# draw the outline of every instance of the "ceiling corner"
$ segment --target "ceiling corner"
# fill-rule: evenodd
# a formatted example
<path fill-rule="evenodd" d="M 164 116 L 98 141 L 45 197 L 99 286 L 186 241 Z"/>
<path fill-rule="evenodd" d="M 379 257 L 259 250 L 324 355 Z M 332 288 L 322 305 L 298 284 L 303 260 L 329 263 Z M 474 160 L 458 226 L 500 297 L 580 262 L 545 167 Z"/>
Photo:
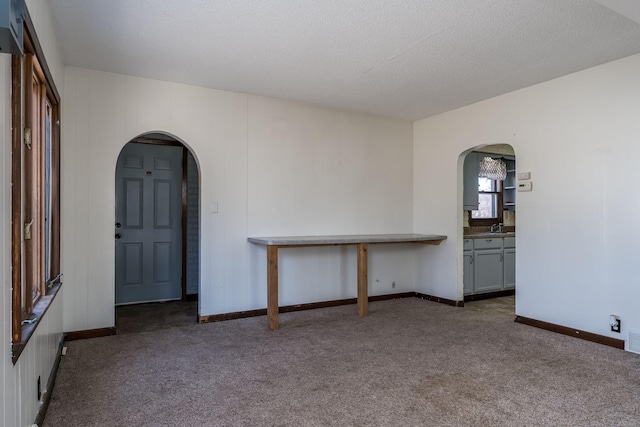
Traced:
<path fill-rule="evenodd" d="M 593 0 L 598 3 L 640 24 L 640 3 L 636 0 Z"/>

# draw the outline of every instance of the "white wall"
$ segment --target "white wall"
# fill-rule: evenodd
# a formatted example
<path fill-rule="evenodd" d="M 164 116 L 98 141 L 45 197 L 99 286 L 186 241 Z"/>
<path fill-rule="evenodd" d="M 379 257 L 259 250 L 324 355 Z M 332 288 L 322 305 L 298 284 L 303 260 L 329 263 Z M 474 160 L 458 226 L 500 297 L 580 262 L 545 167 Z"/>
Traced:
<path fill-rule="evenodd" d="M 264 98 L 249 97 L 249 139 L 248 236 L 354 234 L 412 232 L 412 128 L 410 123 L 366 115 L 346 113 Z M 285 305 L 356 297 L 356 247 L 285 249 L 280 251 L 280 304 Z M 370 246 L 371 295 L 408 291 L 413 289 L 413 255 L 410 247 Z M 261 284 L 247 293 L 253 308 L 265 307 L 266 297 L 266 249 L 259 246 L 250 246 L 250 283 Z M 390 286 L 395 279 L 396 289 Z"/>
<path fill-rule="evenodd" d="M 46 387 L 62 334 L 62 295 L 58 295 L 41 321 L 15 366 L 11 363 L 11 186 L 11 56 L 6 54 L 0 54 L 0 205 L 0 387 L 0 427 L 10 427 L 31 425 L 35 419 L 40 405 L 37 399 L 36 389 L 37 377 L 41 376 L 43 392 Z M 47 2 L 33 0 L 27 3 L 37 33 L 55 81 L 61 91 L 63 70 L 49 13 Z"/>
<path fill-rule="evenodd" d="M 637 303 L 640 298 L 634 243 L 640 236 L 640 223 L 635 219 L 640 202 L 632 187 L 640 178 L 637 160 L 640 156 L 640 119 L 640 54 L 623 59 L 416 122 L 414 128 L 414 221 L 416 233 L 435 229 L 447 234 L 451 241 L 418 267 L 418 290 L 458 300 L 462 297 L 462 283 L 461 152 L 482 144 L 508 143 L 514 147 L 519 171 L 531 171 L 533 192 L 517 194 L 517 314 L 625 340 L 629 329 L 640 330 L 640 314 Z M 622 320 L 622 334 L 611 333 L 608 324 L 608 314 L 619 314 Z M 429 276 L 438 280 L 421 280 Z"/>
<path fill-rule="evenodd" d="M 119 151 L 129 140 L 144 132 L 161 131 L 174 135 L 191 148 L 200 166 L 201 192 L 201 270 L 200 313 L 204 315 L 255 309 L 266 307 L 265 249 L 246 242 L 248 235 L 411 232 L 412 226 L 412 124 L 399 120 L 335 111 L 289 102 L 70 67 L 65 71 L 65 101 L 63 109 L 62 222 L 65 283 L 65 331 L 106 327 L 114 325 L 114 171 Z M 355 296 L 355 250 L 351 248 L 314 248 L 282 252 L 281 304 L 294 304 Z M 413 255 L 410 247 L 372 247 L 370 274 L 381 281 L 372 286 L 371 294 L 413 290 Z M 219 213 L 211 213 L 211 203 L 218 202 Z M 399 282 L 392 290 L 391 279 Z"/>

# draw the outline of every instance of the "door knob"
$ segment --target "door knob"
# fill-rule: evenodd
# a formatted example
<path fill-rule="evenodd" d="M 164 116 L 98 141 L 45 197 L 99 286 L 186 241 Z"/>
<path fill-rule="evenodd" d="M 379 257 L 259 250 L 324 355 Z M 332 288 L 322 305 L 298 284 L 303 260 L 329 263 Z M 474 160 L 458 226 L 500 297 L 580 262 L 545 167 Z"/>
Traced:
<path fill-rule="evenodd" d="M 115 239 L 119 239 L 123 236 L 122 235 L 118 233 L 119 234 L 115 234 Z"/>

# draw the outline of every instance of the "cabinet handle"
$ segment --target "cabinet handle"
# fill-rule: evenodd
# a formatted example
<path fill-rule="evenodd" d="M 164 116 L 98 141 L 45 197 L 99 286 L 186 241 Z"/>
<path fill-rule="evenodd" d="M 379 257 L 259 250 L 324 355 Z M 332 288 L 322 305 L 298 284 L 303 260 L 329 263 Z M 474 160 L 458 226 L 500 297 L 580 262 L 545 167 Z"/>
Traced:
<path fill-rule="evenodd" d="M 470 258 L 470 264 L 473 264 L 473 255 L 471 255 Z"/>
<path fill-rule="evenodd" d="M 501 253 L 500 263 L 501 262 L 503 262 L 503 253 Z"/>

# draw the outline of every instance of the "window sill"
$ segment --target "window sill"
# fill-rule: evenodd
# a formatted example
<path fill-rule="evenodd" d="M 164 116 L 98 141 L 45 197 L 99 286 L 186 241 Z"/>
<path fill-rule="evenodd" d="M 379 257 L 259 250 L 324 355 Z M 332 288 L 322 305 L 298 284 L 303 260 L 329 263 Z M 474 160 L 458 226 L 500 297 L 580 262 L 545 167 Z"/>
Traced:
<path fill-rule="evenodd" d="M 22 324 L 21 333 L 22 340 L 19 342 L 14 342 L 12 345 L 12 363 L 15 365 L 22 352 L 47 311 L 49 307 L 55 298 L 62 285 L 58 283 L 48 290 L 47 293 L 40 298 L 34 308 L 33 312 L 34 318 L 37 320 L 33 323 L 27 324 Z"/>

